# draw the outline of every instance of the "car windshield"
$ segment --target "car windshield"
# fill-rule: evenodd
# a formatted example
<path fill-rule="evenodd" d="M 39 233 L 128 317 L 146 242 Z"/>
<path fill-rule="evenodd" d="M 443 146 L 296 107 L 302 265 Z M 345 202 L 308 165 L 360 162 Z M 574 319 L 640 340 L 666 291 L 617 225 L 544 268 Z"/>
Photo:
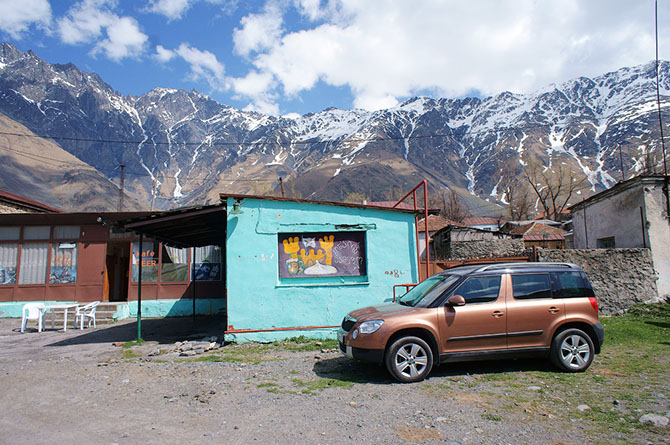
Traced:
<path fill-rule="evenodd" d="M 399 304 L 413 307 L 426 307 L 445 290 L 455 282 L 458 280 L 459 276 L 455 275 L 435 275 L 423 281 L 414 287 L 397 300 Z"/>

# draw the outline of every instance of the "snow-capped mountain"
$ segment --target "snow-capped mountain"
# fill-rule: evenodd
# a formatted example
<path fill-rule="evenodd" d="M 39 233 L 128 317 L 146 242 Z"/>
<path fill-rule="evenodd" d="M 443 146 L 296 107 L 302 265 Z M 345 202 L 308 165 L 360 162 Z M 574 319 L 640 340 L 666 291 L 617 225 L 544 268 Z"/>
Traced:
<path fill-rule="evenodd" d="M 586 175 L 593 191 L 609 187 L 622 178 L 638 173 L 649 163 L 649 153 L 660 153 L 654 63 L 623 69 L 592 78 L 581 77 L 525 95 L 504 92 L 493 97 L 453 99 L 412 98 L 394 108 L 374 112 L 332 109 L 295 118 L 269 116 L 224 106 L 197 92 L 157 88 L 139 97 L 120 95 L 95 74 L 86 73 L 71 64 L 51 66 L 30 51 L 23 53 L 7 43 L 0 45 L 0 111 L 38 134 L 48 138 L 119 185 L 122 164 L 124 168 L 126 190 L 144 202 L 162 208 L 217 200 L 220 191 L 264 194 L 277 189 L 280 175 L 289 195 L 312 199 L 341 200 L 350 192 L 359 192 L 374 200 L 387 200 L 427 178 L 433 187 L 448 187 L 465 197 L 471 206 L 505 202 L 505 197 L 499 190 L 502 163 L 513 158 L 518 172 L 534 158 L 545 165 L 562 161 L 577 173 Z M 665 123 L 669 119 L 670 63 L 662 61 L 660 86 Z M 1 177 L 14 174 L 3 169 Z"/>

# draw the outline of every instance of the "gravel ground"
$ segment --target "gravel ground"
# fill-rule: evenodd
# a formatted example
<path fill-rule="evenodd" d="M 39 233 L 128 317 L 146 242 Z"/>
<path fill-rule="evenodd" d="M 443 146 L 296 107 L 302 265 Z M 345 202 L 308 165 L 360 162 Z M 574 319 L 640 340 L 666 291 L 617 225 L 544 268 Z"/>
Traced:
<path fill-rule="evenodd" d="M 294 351 L 288 346 L 232 345 L 193 357 L 179 357 L 173 342 L 221 334 L 223 327 L 214 319 L 199 319 L 194 326 L 190 319 L 143 320 L 145 344 L 126 348 L 112 344 L 132 340 L 138 332 L 132 320 L 94 329 L 18 333 L 19 319 L 0 319 L 0 443 L 13 444 L 65 443 L 70 442 L 119 444 L 150 443 L 261 443 L 336 444 L 353 442 L 386 444 L 415 443 L 508 443 L 533 443 L 576 444 L 598 442 L 665 442 L 663 432 L 638 431 L 630 435 L 613 435 L 580 419 L 582 414 L 570 400 L 564 404 L 565 414 L 544 406 L 542 400 L 551 390 L 552 369 L 543 361 L 514 361 L 438 367 L 424 383 L 398 384 L 381 367 L 354 362 L 334 350 Z M 499 375 L 520 383 L 512 390 L 495 383 Z M 528 381 L 524 376 L 530 371 L 546 372 L 546 379 Z M 222 361 L 192 361 L 200 356 Z"/>

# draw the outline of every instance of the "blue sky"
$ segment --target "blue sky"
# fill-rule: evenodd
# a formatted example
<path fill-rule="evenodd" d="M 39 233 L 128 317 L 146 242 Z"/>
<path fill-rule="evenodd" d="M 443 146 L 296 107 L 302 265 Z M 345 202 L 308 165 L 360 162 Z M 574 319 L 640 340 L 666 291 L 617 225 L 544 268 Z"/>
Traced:
<path fill-rule="evenodd" d="M 156 87 L 196 90 L 230 106 L 276 115 L 317 112 L 329 107 L 376 109 L 389 108 L 410 96 L 459 97 L 476 93 L 486 95 L 507 91 L 525 93 L 582 75 L 593 76 L 623 67 L 645 63 L 654 58 L 654 2 L 649 0 L 566 0 L 558 1 L 518 0 L 494 0 L 471 2 L 444 0 L 133 0 L 0 0 L 0 39 L 14 44 L 23 51 L 31 49 L 50 63 L 73 63 L 84 70 L 98 73 L 111 87 L 124 94 L 140 95 Z M 660 57 L 667 60 L 670 48 L 670 0 L 659 1 Z"/>

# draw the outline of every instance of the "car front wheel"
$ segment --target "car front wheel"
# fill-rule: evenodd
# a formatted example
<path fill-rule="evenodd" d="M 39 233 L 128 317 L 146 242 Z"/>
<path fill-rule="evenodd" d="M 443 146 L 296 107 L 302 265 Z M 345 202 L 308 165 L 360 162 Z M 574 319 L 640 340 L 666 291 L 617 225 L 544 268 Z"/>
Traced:
<path fill-rule="evenodd" d="M 552 362 L 561 369 L 568 372 L 581 372 L 586 370 L 590 365 L 593 359 L 594 351 L 594 346 L 590 337 L 585 333 L 578 329 L 568 329 L 561 332 L 555 336 L 552 342 L 551 353 Z"/>
<path fill-rule="evenodd" d="M 393 377 L 403 383 L 416 382 L 425 379 L 431 371 L 433 363 L 433 357 L 432 350 L 426 342 L 418 337 L 409 336 L 399 338 L 388 348 L 385 360 L 387 368 Z"/>

